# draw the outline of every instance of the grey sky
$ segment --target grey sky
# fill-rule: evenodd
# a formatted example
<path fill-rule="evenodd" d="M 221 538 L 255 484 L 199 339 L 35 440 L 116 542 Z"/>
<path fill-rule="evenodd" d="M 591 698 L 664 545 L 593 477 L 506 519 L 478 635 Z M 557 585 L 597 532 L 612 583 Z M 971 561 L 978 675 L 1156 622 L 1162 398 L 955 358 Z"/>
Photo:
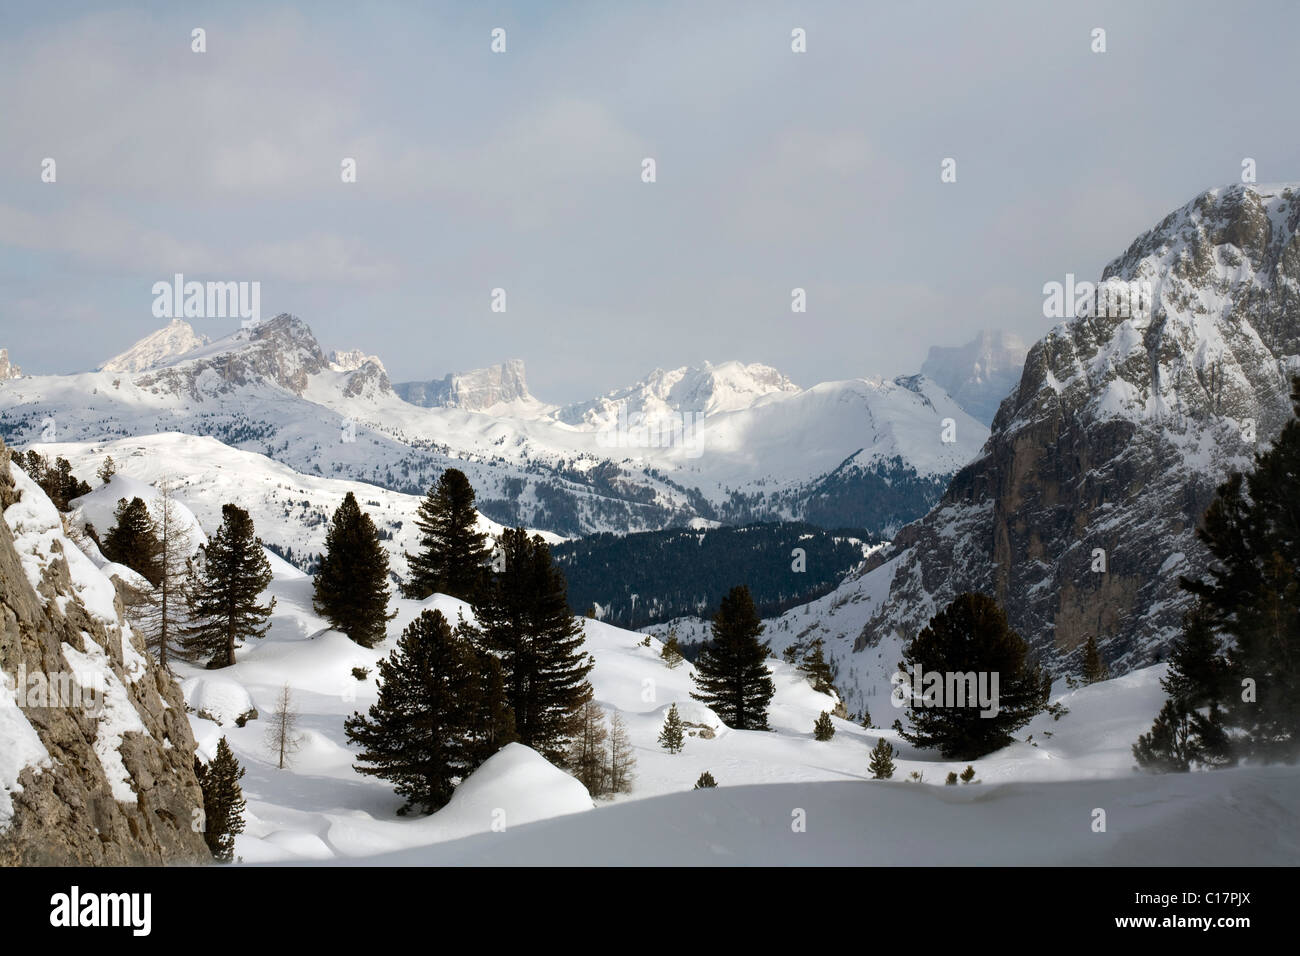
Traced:
<path fill-rule="evenodd" d="M 290 310 L 310 323 L 326 348 L 359 348 L 381 355 L 395 380 L 429 378 L 514 357 L 526 359 L 532 391 L 548 401 L 574 401 L 629 382 L 653 368 L 734 359 L 772 363 L 799 383 L 916 371 L 931 344 L 960 344 L 981 327 L 1011 328 L 1032 341 L 1051 325 L 1040 314 L 1044 281 L 1094 276 L 1139 233 L 1204 188 L 1239 181 L 1243 156 L 1256 159 L 1261 183 L 1300 178 L 1293 67 L 1300 7 L 1289 3 L 694 3 L 280 4 L 27 5 L 0 18 L 0 343 L 31 373 L 88 369 L 163 323 L 150 314 L 152 284 L 181 271 L 194 280 L 260 280 L 263 316 Z M 196 328 L 216 337 L 238 322 L 197 319 Z M 790 289 L 807 289 L 809 313 L 791 314 Z M 342 157 L 357 158 L 358 183 L 340 182 Z M 507 29 L 508 53 L 490 53 L 490 30 Z M 940 183 L 940 160 L 957 158 L 957 183 Z M 507 289 L 508 312 L 489 311 L 491 288 Z M 641 159 L 655 157 L 659 182 L 641 183 Z M 58 183 L 40 182 L 42 158 L 56 158 Z M 807 30 L 807 54 L 790 52 L 792 28 Z M 190 52 L 192 28 L 206 29 L 208 53 Z M 1090 52 L 1092 28 L 1107 30 L 1107 53 Z"/>

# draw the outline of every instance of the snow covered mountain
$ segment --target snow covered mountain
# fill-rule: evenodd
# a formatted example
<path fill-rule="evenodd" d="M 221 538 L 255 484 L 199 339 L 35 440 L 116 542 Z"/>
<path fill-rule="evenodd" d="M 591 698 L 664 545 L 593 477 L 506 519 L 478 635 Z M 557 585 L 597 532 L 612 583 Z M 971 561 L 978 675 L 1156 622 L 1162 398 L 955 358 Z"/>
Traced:
<path fill-rule="evenodd" d="M 1019 381 L 1028 351 L 1024 343 L 1014 334 L 999 330 L 983 330 L 968 344 L 956 348 L 932 346 L 920 372 L 941 385 L 964 410 L 986 425 L 991 425 L 999 405 L 1014 389 Z"/>
<path fill-rule="evenodd" d="M 1208 191 L 1166 217 L 1105 268 L 1103 280 L 1150 284 L 1150 310 L 1140 315 L 1079 317 L 1060 324 L 1030 349 L 1021 381 L 995 417 L 992 434 L 977 458 L 956 475 L 935 510 L 899 533 L 884 561 L 803 612 L 790 612 L 776 626 L 805 640 L 821 633 L 845 673 L 856 672 L 859 701 L 880 681 L 873 662 L 896 663 L 898 647 L 959 592 L 974 590 L 996 595 L 1014 626 L 1054 669 L 1078 670 L 1080 646 L 1093 634 L 1116 674 L 1156 661 L 1176 633 L 1187 601 L 1177 577 L 1203 574 L 1208 556 L 1193 534 L 1218 485 L 1232 469 L 1243 469 L 1290 416 L 1289 379 L 1300 364 L 1300 187 L 1239 185 Z"/>
<path fill-rule="evenodd" d="M 166 364 L 170 361 L 207 344 L 211 341 L 208 336 L 198 333 L 186 322 L 180 319 L 172 319 L 168 325 L 144 337 L 124 352 L 103 363 L 100 367 L 101 371 L 131 373 L 140 372 Z"/>
<path fill-rule="evenodd" d="M 15 364 L 11 364 L 8 352 L 6 348 L 0 348 L 0 380 L 3 380 L 21 377 L 22 371 L 20 367 Z"/>
<path fill-rule="evenodd" d="M 772 395 L 783 396 L 800 393 L 800 389 L 776 369 L 760 364 L 744 364 L 733 361 L 716 365 L 706 362 L 703 367 L 683 367 L 668 371 L 657 369 L 644 380 L 596 399 L 564 407 L 556 414 L 560 420 L 573 425 L 605 426 L 617 421 L 620 414 L 641 418 L 647 425 L 656 425 L 684 414 L 703 416 L 749 408 L 759 400 Z"/>
<path fill-rule="evenodd" d="M 469 411 L 487 411 L 497 406 L 521 403 L 526 405 L 539 404 L 528 391 L 523 360 L 512 359 L 498 365 L 466 372 L 448 374 L 444 379 L 424 382 L 403 382 L 393 387 L 403 400 L 422 407 L 460 408 Z"/>
<path fill-rule="evenodd" d="M 632 388 L 566 413 L 529 397 L 520 363 L 507 363 L 488 376 L 451 377 L 447 403 L 425 407 L 400 398 L 378 359 L 354 353 L 326 355 L 305 322 L 284 313 L 137 373 L 90 372 L 78 375 L 27 377 L 0 385 L 0 432 L 13 442 L 90 441 L 181 431 L 268 456 L 300 472 L 361 481 L 420 495 L 446 467 L 459 467 L 471 477 L 485 513 L 503 524 L 521 524 L 569 535 L 598 531 L 653 530 L 695 522 L 807 519 L 832 527 L 862 525 L 874 533 L 889 532 L 931 508 L 951 475 L 973 456 L 988 433 L 937 386 L 922 377 L 834 382 L 800 390 L 773 369 L 731 363 L 656 375 Z"/>

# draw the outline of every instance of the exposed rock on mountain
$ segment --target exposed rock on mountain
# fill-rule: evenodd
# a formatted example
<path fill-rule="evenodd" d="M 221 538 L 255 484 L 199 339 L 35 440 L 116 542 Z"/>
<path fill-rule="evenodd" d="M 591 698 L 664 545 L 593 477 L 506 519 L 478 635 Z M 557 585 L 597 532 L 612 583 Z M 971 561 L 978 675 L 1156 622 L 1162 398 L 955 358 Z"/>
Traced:
<path fill-rule="evenodd" d="M 191 325 L 180 319 L 172 319 L 168 325 L 150 334 L 137 342 L 129 349 L 104 363 L 100 368 L 104 371 L 130 373 L 140 372 L 163 365 L 195 349 L 209 344 L 211 339 L 207 336 L 196 332 Z"/>
<path fill-rule="evenodd" d="M 8 351 L 7 349 L 0 348 L 0 381 L 8 379 L 17 378 L 22 375 L 22 371 L 20 367 L 10 362 Z"/>
<path fill-rule="evenodd" d="M 935 381 L 949 393 L 965 411 L 986 425 L 990 425 L 1002 400 L 1014 390 L 1020 379 L 1028 349 L 1015 334 L 997 330 L 983 330 L 967 345 L 956 348 L 933 346 L 921 368 L 922 373 Z"/>
<path fill-rule="evenodd" d="M 297 317 L 282 313 L 274 318 L 243 329 L 203 349 L 186 355 L 184 361 L 179 361 L 138 378 L 134 383 L 140 388 L 160 393 L 189 396 L 195 399 L 229 393 L 237 388 L 266 381 L 301 396 L 310 377 L 329 368 L 329 363 L 308 326 Z"/>
<path fill-rule="evenodd" d="M 523 360 L 511 359 L 501 364 L 473 371 L 449 374 L 441 380 L 399 383 L 393 388 L 404 401 L 423 407 L 441 407 L 458 408 L 469 411 L 482 411 L 499 404 L 520 401 L 535 401 L 528 391 Z"/>
<path fill-rule="evenodd" d="M 978 458 L 957 474 L 934 512 L 900 532 L 889 562 L 847 586 L 871 607 L 855 647 L 862 651 L 893 633 L 908 638 L 959 591 L 978 590 L 996 595 L 1016 629 L 1049 661 L 1072 666 L 1087 636 L 1096 635 L 1113 671 L 1122 672 L 1156 659 L 1175 635 L 1188 598 L 1177 587 L 1179 574 L 1201 574 L 1208 560 L 1193 531 L 1227 472 L 1248 466 L 1250 453 L 1273 438 L 1289 414 L 1289 377 L 1300 364 L 1300 189 L 1242 185 L 1208 191 L 1170 215 L 1104 269 L 1103 281 L 1149 283 L 1151 309 L 1144 315 L 1079 317 L 1057 327 L 1031 348 L 1017 389 L 998 411 L 990 437 Z"/>
<path fill-rule="evenodd" d="M 202 807 L 201 791 L 193 773 L 194 741 L 179 688 L 156 664 L 122 618 L 122 605 L 114 586 L 63 532 L 61 516 L 38 486 L 9 461 L 9 450 L 0 444 L 0 649 L 0 837 L 22 864 L 135 865 L 210 860 L 201 834 L 192 828 L 194 810 Z"/>

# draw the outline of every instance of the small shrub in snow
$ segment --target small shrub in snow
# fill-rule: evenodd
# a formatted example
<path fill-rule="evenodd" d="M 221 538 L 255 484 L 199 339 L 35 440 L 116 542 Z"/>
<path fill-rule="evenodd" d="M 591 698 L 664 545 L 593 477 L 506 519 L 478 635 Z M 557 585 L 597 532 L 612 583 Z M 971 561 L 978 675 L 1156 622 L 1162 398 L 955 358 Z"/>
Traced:
<path fill-rule="evenodd" d="M 697 780 L 693 789 L 699 790 L 700 789 L 714 788 L 718 785 L 710 772 L 704 771 Z"/>

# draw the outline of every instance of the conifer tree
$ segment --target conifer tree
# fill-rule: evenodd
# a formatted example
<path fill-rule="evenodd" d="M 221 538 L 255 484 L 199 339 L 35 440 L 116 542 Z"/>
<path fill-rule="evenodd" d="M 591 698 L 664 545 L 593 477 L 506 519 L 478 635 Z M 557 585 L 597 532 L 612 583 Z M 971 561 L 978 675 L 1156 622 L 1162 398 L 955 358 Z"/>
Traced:
<path fill-rule="evenodd" d="M 139 497 L 134 497 L 128 502 L 125 498 L 119 499 L 114 515 L 115 523 L 103 539 L 102 548 L 105 557 L 114 562 L 130 568 L 146 579 L 151 586 L 157 586 L 161 576 L 161 544 L 154 521 L 145 502 Z"/>
<path fill-rule="evenodd" d="M 502 690 L 500 671 L 491 657 L 475 649 L 460 627 L 454 631 L 439 610 L 424 610 L 402 633 L 389 657 L 378 662 L 379 696 L 366 717 L 356 712 L 344 724 L 348 740 L 361 748 L 355 770 L 389 781 L 407 801 L 400 814 L 416 809 L 429 814 L 446 805 L 456 784 L 512 738 L 509 714 L 500 697 Z"/>
<path fill-rule="evenodd" d="M 161 667 L 169 670 L 172 656 L 187 656 L 179 644 L 183 632 L 192 547 L 191 530 L 176 501 L 172 482 L 165 479 L 159 482 L 153 517 L 159 543 L 158 574 L 154 589 L 150 592 L 132 596 L 127 608 L 132 624 L 144 634 L 148 645 L 155 654 Z"/>
<path fill-rule="evenodd" d="M 769 651 L 768 645 L 758 639 L 763 630 L 748 587 L 736 586 L 722 601 L 712 625 L 712 640 L 703 647 L 696 662 L 694 680 L 699 692 L 690 695 L 714 710 L 726 725 L 734 729 L 767 730 L 767 708 L 774 693 L 774 686 L 766 663 Z"/>
<path fill-rule="evenodd" d="M 895 752 L 893 746 L 881 737 L 870 753 L 869 769 L 874 779 L 887 779 L 892 778 L 895 768 L 893 757 Z"/>
<path fill-rule="evenodd" d="M 814 724 L 814 738 L 819 741 L 827 741 L 833 738 L 835 731 L 830 713 L 824 711 L 819 715 Z"/>
<path fill-rule="evenodd" d="M 115 465 L 112 456 L 106 456 L 100 468 L 98 469 L 97 474 L 103 484 L 108 484 L 116 472 Z"/>
<path fill-rule="evenodd" d="M 1162 688 L 1170 698 L 1193 709 L 1221 703 L 1227 696 L 1227 663 L 1222 655 L 1218 639 L 1214 632 L 1212 619 L 1206 607 L 1199 602 L 1183 616 L 1183 632 L 1172 646 L 1166 676 L 1161 679 Z"/>
<path fill-rule="evenodd" d="M 814 690 L 819 693 L 836 693 L 833 682 L 833 669 L 824 656 L 824 639 L 818 636 L 810 644 L 797 668 L 811 681 Z"/>
<path fill-rule="evenodd" d="M 958 782 L 958 774 L 955 772 L 948 772 L 945 782 L 946 785 L 956 785 Z"/>
<path fill-rule="evenodd" d="M 961 772 L 960 778 L 963 784 L 969 784 L 974 780 L 976 773 L 973 765 L 968 765 L 962 773 Z"/>
<path fill-rule="evenodd" d="M 204 839 L 212 855 L 218 862 L 229 863 L 234 861 L 235 836 L 244 830 L 243 814 L 245 803 L 238 781 L 245 775 L 223 735 L 218 743 L 216 753 L 211 763 L 204 765 L 195 757 L 195 772 L 203 793 L 203 807 Z"/>
<path fill-rule="evenodd" d="M 1047 705 L 1051 688 L 1050 675 L 1030 662 L 1028 645 L 1009 627 L 1004 613 L 991 597 L 970 592 L 961 594 L 935 616 L 906 649 L 898 671 L 910 676 L 916 671 L 966 677 L 952 685 L 954 697 L 959 693 L 965 700 L 944 700 L 948 692 L 947 683 L 932 700 L 910 700 L 905 714 L 913 730 L 899 730 L 903 739 L 918 747 L 937 748 L 946 759 L 969 759 L 983 756 L 1012 742 L 1012 733 L 1027 723 Z M 980 675 L 985 675 L 985 690 L 992 697 L 992 675 L 998 675 L 996 710 L 982 706 L 977 699 Z"/>
<path fill-rule="evenodd" d="M 703 771 L 692 788 L 696 790 L 718 787 L 716 781 L 709 771 Z"/>
<path fill-rule="evenodd" d="M 477 531 L 477 514 L 473 488 L 463 471 L 451 467 L 442 474 L 436 486 L 431 487 L 418 509 L 415 523 L 421 534 L 419 553 L 407 556 L 410 578 L 402 587 L 403 596 L 421 601 L 434 593 L 442 593 L 472 602 L 483 582 L 491 552 L 486 545 L 487 536 Z"/>
<path fill-rule="evenodd" d="M 568 739 L 576 732 L 581 710 L 593 694 L 587 677 L 595 662 L 584 650 L 584 624 L 568 608 L 565 577 L 553 564 L 549 548 L 540 536 L 529 537 L 523 528 L 503 531 L 499 544 L 500 570 L 494 570 L 481 590 L 475 609 L 478 626 L 471 629 L 477 644 L 500 658 L 507 701 L 513 713 L 519 741 L 558 763 L 564 762 Z"/>
<path fill-rule="evenodd" d="M 1211 706 L 1209 716 L 1191 708 L 1183 700 L 1167 699 L 1150 731 L 1140 736 L 1131 750 L 1140 768 L 1155 773 L 1186 772 L 1195 764 L 1211 767 L 1220 766 L 1228 761 L 1230 752 L 1229 741 L 1222 727 L 1217 707 Z"/>
<path fill-rule="evenodd" d="M 666 717 L 665 722 L 658 737 L 658 742 L 671 754 L 675 754 L 681 751 L 684 745 L 684 731 L 682 722 L 675 701 L 670 707 Z"/>
<path fill-rule="evenodd" d="M 334 514 L 326 538 L 326 548 L 313 581 L 315 610 L 330 621 L 331 626 L 364 647 L 373 647 L 386 638 L 386 622 L 394 615 L 389 614 L 388 557 L 370 517 L 361 510 L 352 492 L 348 492 Z"/>
<path fill-rule="evenodd" d="M 661 658 L 669 669 L 674 669 L 684 663 L 684 657 L 681 652 L 680 646 L 675 627 L 670 629 L 661 651 Z"/>
<path fill-rule="evenodd" d="M 872 720 L 868 708 L 864 705 L 862 713 L 861 726 L 867 729 L 872 729 Z"/>
<path fill-rule="evenodd" d="M 1108 679 L 1109 675 L 1108 668 L 1101 655 L 1094 635 L 1089 635 L 1085 645 L 1083 663 L 1083 679 L 1085 684 L 1091 684 Z"/>
<path fill-rule="evenodd" d="M 181 645 L 193 656 L 211 655 L 206 667 L 216 668 L 234 665 L 237 641 L 251 637 L 262 638 L 270 627 L 269 618 L 275 606 L 274 598 L 268 605 L 260 605 L 257 600 L 273 578 L 260 538 L 255 537 L 252 520 L 247 511 L 231 503 L 222 507 L 222 523 L 207 545 L 201 549 L 187 585 L 188 608 L 191 622 L 184 632 Z"/>
<path fill-rule="evenodd" d="M 1185 699 L 1211 700 L 1231 686 L 1233 691 L 1224 695 L 1226 723 L 1235 730 L 1234 744 L 1242 755 L 1259 759 L 1291 761 L 1300 757 L 1300 512 L 1294 504 L 1300 499 L 1300 376 L 1292 379 L 1291 398 L 1295 413 L 1268 450 L 1256 454 L 1253 469 L 1248 475 L 1234 473 L 1220 486 L 1196 533 L 1215 559 L 1207 580 L 1180 579 L 1182 586 L 1197 596 L 1210 629 L 1226 638 L 1225 682 L 1220 686 L 1216 666 L 1209 666 L 1193 679 L 1206 680 L 1207 686 L 1195 692 L 1184 691 Z M 1203 633 L 1192 637 L 1204 642 Z"/>

